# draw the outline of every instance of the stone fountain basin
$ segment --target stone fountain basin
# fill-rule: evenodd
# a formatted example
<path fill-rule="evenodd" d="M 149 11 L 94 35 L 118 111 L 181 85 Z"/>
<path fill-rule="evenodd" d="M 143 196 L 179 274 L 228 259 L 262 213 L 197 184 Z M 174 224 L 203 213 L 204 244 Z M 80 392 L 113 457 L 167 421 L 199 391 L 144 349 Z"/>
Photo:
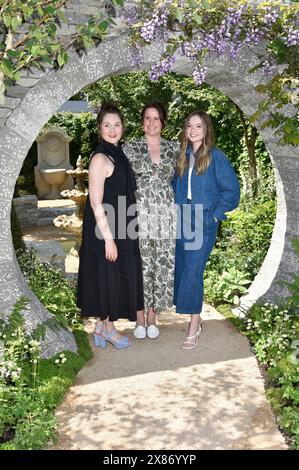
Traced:
<path fill-rule="evenodd" d="M 40 171 L 47 182 L 48 184 L 53 185 L 60 185 L 64 182 L 66 175 L 66 169 L 40 169 Z"/>
<path fill-rule="evenodd" d="M 70 216 L 65 215 L 61 215 L 57 217 L 53 220 L 54 225 L 59 228 L 62 227 L 68 231 L 72 232 L 73 233 L 78 236 L 79 235 L 81 235 L 82 231 L 82 226 L 83 222 L 82 219 L 80 219 L 74 214 Z"/>
<path fill-rule="evenodd" d="M 61 195 L 66 198 L 68 198 L 72 200 L 77 203 L 81 203 L 85 202 L 88 195 L 88 191 L 86 188 L 83 192 L 83 190 L 72 189 L 74 190 L 65 190 L 61 192 Z"/>

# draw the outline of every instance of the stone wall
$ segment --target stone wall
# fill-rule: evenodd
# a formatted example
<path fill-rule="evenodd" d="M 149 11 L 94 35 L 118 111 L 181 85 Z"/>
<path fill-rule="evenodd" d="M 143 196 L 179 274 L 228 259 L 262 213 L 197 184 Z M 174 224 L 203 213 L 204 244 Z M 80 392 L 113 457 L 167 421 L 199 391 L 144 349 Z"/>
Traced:
<path fill-rule="evenodd" d="M 16 212 L 20 222 L 21 228 L 34 227 L 38 225 L 38 200 L 36 195 L 27 195 L 22 197 L 14 198 L 13 201 L 15 206 Z"/>

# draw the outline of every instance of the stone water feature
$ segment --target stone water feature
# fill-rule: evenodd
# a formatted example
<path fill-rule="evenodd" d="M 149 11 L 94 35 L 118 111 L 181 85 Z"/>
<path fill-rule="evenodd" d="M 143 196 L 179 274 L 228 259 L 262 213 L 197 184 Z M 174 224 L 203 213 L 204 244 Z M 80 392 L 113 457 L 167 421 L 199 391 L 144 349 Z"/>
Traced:
<path fill-rule="evenodd" d="M 63 129 L 56 127 L 52 127 L 45 130 L 43 134 L 37 137 L 36 141 L 38 146 L 37 150 L 38 154 L 38 164 L 34 167 L 35 181 L 39 199 L 57 199 L 62 198 L 60 194 L 62 190 L 72 189 L 74 183 L 66 171 L 71 169 L 69 154 L 69 143 L 72 139 L 67 135 Z"/>
<path fill-rule="evenodd" d="M 88 174 L 88 170 L 83 169 L 83 163 L 80 154 L 76 163 L 76 170 L 67 170 L 66 172 L 76 183 L 74 189 L 70 190 L 68 189 L 61 192 L 61 196 L 70 199 L 76 203 L 76 211 L 71 215 L 61 215 L 55 218 L 53 222 L 55 226 L 59 228 L 61 227 L 73 233 L 75 237 L 75 247 L 70 249 L 70 255 L 77 256 L 81 245 L 82 237 L 83 214 L 88 192 L 87 188 L 84 187 L 84 181 Z"/>

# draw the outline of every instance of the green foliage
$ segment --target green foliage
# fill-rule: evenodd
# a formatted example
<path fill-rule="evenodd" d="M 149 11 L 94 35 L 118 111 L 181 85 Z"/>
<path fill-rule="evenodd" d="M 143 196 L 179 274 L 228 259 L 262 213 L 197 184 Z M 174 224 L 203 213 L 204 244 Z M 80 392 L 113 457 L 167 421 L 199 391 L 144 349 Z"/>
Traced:
<path fill-rule="evenodd" d="M 291 295 L 282 306 L 267 304 L 262 305 L 256 304 L 247 312 L 245 318 L 238 318 L 233 315 L 230 307 L 226 304 L 218 306 L 217 309 L 247 336 L 257 357 L 264 368 L 267 389 L 266 393 L 276 415 L 280 427 L 288 434 L 290 443 L 292 447 L 299 449 L 299 315 L 299 303 L 294 303 Z M 298 250 L 298 240 L 294 242 Z M 290 288 L 292 292 L 298 288 Z"/>
<path fill-rule="evenodd" d="M 74 283 L 64 278 L 62 274 L 57 270 L 53 269 L 50 265 L 40 262 L 33 250 L 26 250 L 21 252 L 17 253 L 19 264 L 24 275 L 28 281 L 30 287 L 49 312 L 53 314 L 61 326 L 69 326 L 73 329 L 81 327 L 79 311 L 76 305 L 76 287 Z"/>
<path fill-rule="evenodd" d="M 76 374 L 92 355 L 86 333 L 82 329 L 74 332 L 78 346 L 78 354 L 67 351 L 57 353 L 53 358 L 44 360 L 40 359 L 40 343 L 32 338 L 32 334 L 28 334 L 24 327 L 24 317 L 21 312 L 27 307 L 28 300 L 22 297 L 15 305 L 7 321 L 0 320 L 0 345 L 1 349 L 0 374 L 0 450 L 28 450 L 44 448 L 48 441 L 55 439 L 57 422 L 54 415 L 55 409 L 63 400 L 65 392 L 75 380 Z"/>
<path fill-rule="evenodd" d="M 107 33 L 113 21 L 109 18 L 103 18 L 100 8 L 98 14 L 89 17 L 87 23 L 77 25 L 77 32 L 66 40 L 63 36 L 59 37 L 59 31 L 57 27 L 68 21 L 63 9 L 67 5 L 67 0 L 28 0 L 24 2 L 20 0 L 15 0 L 11 2 L 4 1 L 0 3 L 1 8 L 0 23 L 1 36 L 0 51 L 0 65 L 1 79 L 0 91 L 2 96 L 6 88 L 20 78 L 20 70 L 34 66 L 41 68 L 46 64 L 61 67 L 68 62 L 68 50 L 73 49 L 80 52 L 100 43 Z M 23 36 L 19 37 L 20 27 L 22 27 Z M 122 0 L 118 0 L 117 4 L 122 5 Z"/>
<path fill-rule="evenodd" d="M 278 416 L 278 421 L 281 427 L 285 429 L 291 435 L 295 447 L 299 450 L 299 373 L 298 362 L 299 360 L 298 347 L 299 340 L 297 346 L 297 353 L 295 356 L 292 351 L 287 355 L 281 359 L 277 360 L 274 366 L 270 366 L 267 372 L 272 381 L 272 385 L 267 392 L 268 397 L 274 410 Z M 299 331 L 297 336 L 299 338 Z"/>
<path fill-rule="evenodd" d="M 299 305 L 298 300 L 299 290 L 297 274 L 288 286 L 292 295 L 281 305 L 266 304 L 262 305 L 255 304 L 247 313 L 243 323 L 238 326 L 249 339 L 256 355 L 260 362 L 266 367 L 268 388 L 267 395 L 276 414 L 280 427 L 290 435 L 292 446 L 299 450 L 299 314 Z M 293 240 L 296 253 L 299 258 L 299 240 Z"/>
<path fill-rule="evenodd" d="M 252 307 L 246 318 L 247 331 L 245 333 L 254 344 L 254 350 L 261 363 L 269 365 L 275 365 L 277 360 L 283 358 L 298 334 L 299 320 L 292 311 L 284 306 L 271 305 L 265 304 L 264 306 L 256 305 Z"/>
<path fill-rule="evenodd" d="M 141 123 L 141 111 L 144 105 L 152 101 L 160 101 L 168 110 L 168 121 L 162 135 L 167 139 L 179 139 L 184 118 L 193 110 L 200 109 L 205 111 L 211 116 L 217 139 L 217 144 L 227 155 L 237 171 L 242 171 L 242 178 L 245 184 L 248 179 L 249 167 L 248 151 L 244 136 L 244 124 L 250 129 L 250 124 L 241 111 L 230 99 L 214 88 L 206 84 L 196 87 L 192 78 L 170 73 L 156 81 L 151 81 L 146 72 L 133 72 L 118 76 L 106 78 L 87 87 L 80 92 L 80 97 L 87 99 L 94 108 L 98 107 L 103 101 L 114 99 L 119 104 L 125 118 L 126 129 L 125 140 L 138 139 L 143 135 Z M 256 157 L 258 169 L 258 184 L 261 189 L 259 193 L 263 194 L 263 187 L 269 187 L 269 181 L 273 176 L 272 166 L 269 155 L 262 140 L 258 136 L 256 144 Z"/>
<path fill-rule="evenodd" d="M 205 296 L 207 301 L 218 305 L 224 301 L 238 305 L 240 296 L 244 294 L 257 273 L 266 255 L 269 246 L 275 219 L 275 212 L 276 206 L 274 201 L 268 201 L 255 205 L 241 207 L 228 215 L 228 219 L 221 224 L 221 230 L 216 245 L 211 254 L 207 266 L 205 274 Z"/>
<path fill-rule="evenodd" d="M 264 305 L 254 305 L 248 313 L 245 320 L 245 325 L 243 329 L 244 334 L 248 336 L 253 346 L 253 349 L 260 362 L 266 366 L 269 385 L 267 395 L 276 414 L 280 427 L 286 431 L 290 436 L 292 444 L 295 448 L 299 449 L 299 340 L 299 328 L 298 303 L 296 312 L 289 300 L 286 305 L 279 306 L 266 304 Z"/>
<path fill-rule="evenodd" d="M 81 96 L 87 99 L 94 108 L 98 107 L 102 102 L 112 99 L 119 104 L 125 118 L 126 129 L 125 136 L 127 140 L 140 138 L 143 134 L 141 123 L 141 111 L 144 105 L 152 101 L 160 101 L 168 110 L 169 115 L 167 125 L 163 132 L 163 136 L 167 139 L 179 139 L 184 118 L 189 114 L 190 110 L 201 109 L 207 112 L 211 115 L 217 138 L 218 145 L 228 154 L 234 165 L 239 166 L 238 158 L 242 148 L 241 140 L 243 136 L 243 131 L 238 111 L 232 101 L 214 88 L 206 84 L 200 88 L 196 87 L 192 78 L 171 73 L 154 82 L 149 79 L 147 72 L 133 72 L 103 79 L 81 90 Z"/>
<path fill-rule="evenodd" d="M 216 271 L 211 271 L 206 279 L 205 288 L 206 299 L 212 299 L 213 303 L 218 303 L 224 301 L 238 305 L 240 298 L 247 290 L 247 286 L 249 286 L 252 281 L 249 277 L 249 273 L 244 272 L 237 270 L 233 265 L 220 274 Z"/>

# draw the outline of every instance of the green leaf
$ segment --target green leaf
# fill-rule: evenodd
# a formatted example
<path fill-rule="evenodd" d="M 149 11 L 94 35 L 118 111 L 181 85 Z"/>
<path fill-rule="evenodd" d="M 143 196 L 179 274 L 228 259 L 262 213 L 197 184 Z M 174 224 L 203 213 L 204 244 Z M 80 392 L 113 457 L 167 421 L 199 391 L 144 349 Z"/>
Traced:
<path fill-rule="evenodd" d="M 14 74 L 14 69 L 13 65 L 7 58 L 3 58 L 1 62 L 0 67 L 5 76 L 6 76 L 9 78 L 14 79 L 15 75 Z"/>
<path fill-rule="evenodd" d="M 14 16 L 11 21 L 11 26 L 14 31 L 22 24 L 22 18 L 19 14 L 18 16 Z"/>
<path fill-rule="evenodd" d="M 104 32 L 105 31 L 106 31 L 109 25 L 109 24 L 108 20 L 104 20 L 100 22 L 98 26 L 100 30 Z"/>
<path fill-rule="evenodd" d="M 61 47 L 62 46 L 58 43 L 54 44 L 53 44 L 48 48 L 51 53 L 55 54 Z"/>
<path fill-rule="evenodd" d="M 122 0 L 113 0 L 113 5 L 117 6 L 121 6 L 121 8 L 124 4 L 124 1 Z"/>
<path fill-rule="evenodd" d="M 7 56 L 10 57 L 15 58 L 19 56 L 20 54 L 20 52 L 16 50 L 12 49 L 8 49 L 6 52 Z"/>
<path fill-rule="evenodd" d="M 47 27 L 50 32 L 54 34 L 55 34 L 57 30 L 57 26 L 53 23 L 49 24 L 48 23 Z"/>
<path fill-rule="evenodd" d="M 11 20 L 12 20 L 11 16 L 5 15 L 4 14 L 3 19 L 4 23 L 7 28 L 9 28 L 11 24 Z"/>
<path fill-rule="evenodd" d="M 184 15 L 183 9 L 181 8 L 177 8 L 176 11 L 176 19 L 180 22 L 182 22 Z"/>
<path fill-rule="evenodd" d="M 14 80 L 16 80 L 16 81 L 20 79 L 20 73 L 21 72 L 18 71 L 14 72 Z"/>
<path fill-rule="evenodd" d="M 38 13 L 40 16 L 41 17 L 45 16 L 44 15 L 44 10 L 43 9 L 39 4 L 37 8 Z"/>
<path fill-rule="evenodd" d="M 61 67 L 67 63 L 68 61 L 68 54 L 63 50 L 59 52 L 57 58 L 58 65 Z"/>
<path fill-rule="evenodd" d="M 65 23 L 67 23 L 67 19 L 65 15 L 65 12 L 62 10 L 58 10 L 56 13 L 56 14 L 59 18 L 59 19 Z"/>
<path fill-rule="evenodd" d="M 49 5 L 45 7 L 45 11 L 48 15 L 53 16 L 55 14 L 56 10 L 56 8 L 54 7 L 55 6 Z"/>
<path fill-rule="evenodd" d="M 38 56 L 42 55 L 42 50 L 40 46 L 39 45 L 35 45 L 33 46 L 32 46 L 30 51 L 31 53 L 34 57 L 38 57 Z"/>
<path fill-rule="evenodd" d="M 85 35 L 83 35 L 82 38 L 83 44 L 86 49 L 87 49 L 93 46 L 94 45 L 94 41 L 90 38 L 89 38 Z"/>
<path fill-rule="evenodd" d="M 23 4 L 21 7 L 21 9 L 22 9 L 25 20 L 26 20 L 32 16 L 33 12 L 34 11 L 32 7 L 26 6 L 28 5 Z"/>
<path fill-rule="evenodd" d="M 201 25 L 203 20 L 202 19 L 202 15 L 196 14 L 194 14 L 193 17 L 194 21 L 199 25 Z"/>

